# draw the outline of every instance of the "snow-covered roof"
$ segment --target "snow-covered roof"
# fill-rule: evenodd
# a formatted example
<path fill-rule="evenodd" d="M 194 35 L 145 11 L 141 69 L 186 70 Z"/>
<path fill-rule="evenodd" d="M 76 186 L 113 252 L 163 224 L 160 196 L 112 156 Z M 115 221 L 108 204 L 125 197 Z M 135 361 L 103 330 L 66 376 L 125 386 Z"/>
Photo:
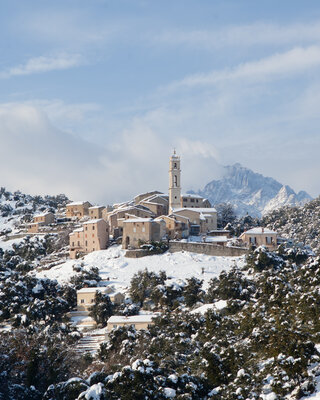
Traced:
<path fill-rule="evenodd" d="M 202 208 L 194 207 L 196 208 L 190 207 L 181 207 L 183 208 L 178 208 L 173 210 L 174 213 L 180 212 L 184 210 L 192 211 L 200 213 L 210 213 L 217 212 L 215 208 Z"/>
<path fill-rule="evenodd" d="M 151 218 L 130 218 L 128 219 L 123 221 L 123 223 L 126 223 L 131 222 L 129 223 L 135 222 L 139 223 L 140 222 L 150 222 L 154 220 Z"/>
<path fill-rule="evenodd" d="M 244 232 L 243 234 L 253 234 L 257 235 L 264 234 L 276 234 L 278 233 L 267 228 L 257 227 L 255 228 L 253 228 Z"/>
<path fill-rule="evenodd" d="M 83 232 L 83 227 L 75 229 L 74 228 L 73 232 L 72 232 L 68 235 L 71 235 L 76 232 Z"/>
<path fill-rule="evenodd" d="M 84 201 L 78 201 L 76 202 L 72 202 L 67 204 L 67 206 L 74 206 L 83 205 L 88 202 Z"/>
<path fill-rule="evenodd" d="M 101 221 L 105 221 L 105 220 L 101 218 L 99 219 L 93 219 L 86 221 L 82 223 L 83 225 L 87 224 L 91 224 L 96 223 Z"/>
<path fill-rule="evenodd" d="M 48 215 L 52 214 L 54 213 L 50 212 L 46 211 L 48 212 L 41 213 L 34 215 L 34 218 L 39 217 L 44 217 Z"/>
<path fill-rule="evenodd" d="M 85 287 L 78 290 L 77 289 L 77 293 L 92 293 L 99 292 L 104 293 L 108 292 L 109 289 L 106 287 Z"/>
<path fill-rule="evenodd" d="M 146 212 L 150 214 L 155 214 L 150 210 L 145 207 L 143 209 L 142 206 L 134 205 L 136 206 L 129 206 L 121 208 L 118 208 L 112 211 L 109 215 L 110 216 L 112 216 L 124 211 L 129 211 L 134 209 L 138 209 L 138 210 Z"/>
<path fill-rule="evenodd" d="M 228 240 L 227 236 L 207 236 L 206 238 L 206 242 L 227 242 Z"/>
<path fill-rule="evenodd" d="M 105 206 L 100 206 L 96 205 L 98 206 L 92 206 L 88 208 L 90 209 L 94 209 L 105 208 Z"/>
<path fill-rule="evenodd" d="M 158 317 L 158 314 L 142 314 L 144 315 L 124 316 L 119 316 L 115 315 L 110 317 L 107 322 L 109 324 L 126 323 L 131 324 L 138 323 L 142 323 L 146 322 L 147 323 L 152 322 L 152 319 Z"/>

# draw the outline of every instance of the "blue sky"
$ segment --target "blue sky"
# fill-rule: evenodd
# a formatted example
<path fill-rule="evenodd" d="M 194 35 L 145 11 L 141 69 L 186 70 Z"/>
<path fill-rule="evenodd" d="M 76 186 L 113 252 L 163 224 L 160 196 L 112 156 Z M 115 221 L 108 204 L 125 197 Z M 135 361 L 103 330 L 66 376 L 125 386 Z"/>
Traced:
<path fill-rule="evenodd" d="M 319 122 L 320 84 L 320 3 L 316 1 L 275 1 L 135 0 L 88 0 L 40 1 L 2 0 L 0 7 L 0 45 L 2 57 L 0 63 L 0 184 L 12 190 L 19 189 L 31 193 L 65 193 L 74 200 L 87 198 L 93 202 L 110 203 L 127 199 L 144 190 L 155 189 L 167 190 L 168 157 L 174 146 L 182 157 L 183 190 L 198 189 L 221 173 L 220 166 L 237 162 L 291 186 L 296 190 L 304 189 L 314 196 L 319 196 L 320 145 Z"/>

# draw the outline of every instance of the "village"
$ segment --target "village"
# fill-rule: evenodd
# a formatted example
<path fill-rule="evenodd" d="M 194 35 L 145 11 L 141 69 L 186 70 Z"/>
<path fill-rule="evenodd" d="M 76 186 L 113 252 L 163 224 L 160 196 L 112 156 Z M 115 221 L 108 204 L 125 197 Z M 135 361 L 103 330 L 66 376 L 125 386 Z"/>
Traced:
<path fill-rule="evenodd" d="M 168 195 L 156 190 L 137 195 L 132 200 L 110 206 L 93 205 L 88 201 L 80 201 L 68 203 L 65 209 L 56 214 L 48 211 L 34 216 L 33 221 L 26 226 L 28 235 L 36 235 L 48 232 L 69 231 L 69 259 L 78 260 L 92 252 L 105 250 L 114 245 L 121 245 L 127 258 L 138 258 L 165 251 L 173 252 L 186 251 L 214 256 L 233 257 L 241 257 L 248 253 L 250 247 L 263 245 L 272 250 L 276 249 L 279 238 L 277 232 L 261 227 L 255 227 L 244 232 L 239 238 L 231 237 L 230 231 L 217 228 L 217 212 L 207 199 L 195 194 L 181 194 L 181 158 L 174 152 L 169 161 L 169 190 Z M 69 313 L 70 318 L 85 335 L 78 345 L 81 350 L 94 352 L 97 345 L 105 339 L 105 335 L 113 329 L 123 326 L 132 326 L 137 330 L 146 329 L 159 314 L 152 311 L 140 310 L 139 315 L 128 316 L 114 315 L 109 318 L 107 326 L 99 330 L 96 323 L 89 315 L 97 294 L 107 295 L 113 304 L 118 305 L 123 304 L 126 300 L 125 294 L 117 291 L 106 282 L 101 281 L 98 287 L 84 287 L 77 291 L 77 310 Z M 204 305 L 206 309 L 214 305 Z"/>

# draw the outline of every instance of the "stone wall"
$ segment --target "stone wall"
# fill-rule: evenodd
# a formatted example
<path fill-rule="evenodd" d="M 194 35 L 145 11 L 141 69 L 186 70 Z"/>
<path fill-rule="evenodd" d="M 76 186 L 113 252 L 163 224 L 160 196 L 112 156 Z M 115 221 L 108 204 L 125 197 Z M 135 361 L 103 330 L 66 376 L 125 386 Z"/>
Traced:
<path fill-rule="evenodd" d="M 173 253 L 174 252 L 185 251 L 203 254 L 214 256 L 221 256 L 232 257 L 241 256 L 247 254 L 249 250 L 247 248 L 235 247 L 227 247 L 215 245 L 216 244 L 206 243 L 187 242 L 169 241 L 169 251 Z"/>

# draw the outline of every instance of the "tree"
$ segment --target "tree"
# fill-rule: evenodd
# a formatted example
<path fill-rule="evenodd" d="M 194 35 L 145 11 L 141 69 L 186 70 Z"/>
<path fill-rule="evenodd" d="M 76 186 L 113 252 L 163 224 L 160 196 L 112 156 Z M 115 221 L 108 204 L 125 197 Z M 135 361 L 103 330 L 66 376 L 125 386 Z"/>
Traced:
<path fill-rule="evenodd" d="M 232 204 L 228 203 L 221 203 L 216 206 L 216 207 L 218 214 L 218 227 L 220 228 L 224 228 L 228 223 L 233 224 L 236 219 L 236 215 L 233 207 Z"/>
<path fill-rule="evenodd" d="M 98 291 L 97 291 L 95 295 L 95 302 L 93 306 L 92 306 L 90 310 L 89 315 L 91 317 L 95 320 L 98 325 L 106 325 L 108 320 L 113 313 L 113 304 L 110 299 L 108 295 L 103 294 Z"/>

